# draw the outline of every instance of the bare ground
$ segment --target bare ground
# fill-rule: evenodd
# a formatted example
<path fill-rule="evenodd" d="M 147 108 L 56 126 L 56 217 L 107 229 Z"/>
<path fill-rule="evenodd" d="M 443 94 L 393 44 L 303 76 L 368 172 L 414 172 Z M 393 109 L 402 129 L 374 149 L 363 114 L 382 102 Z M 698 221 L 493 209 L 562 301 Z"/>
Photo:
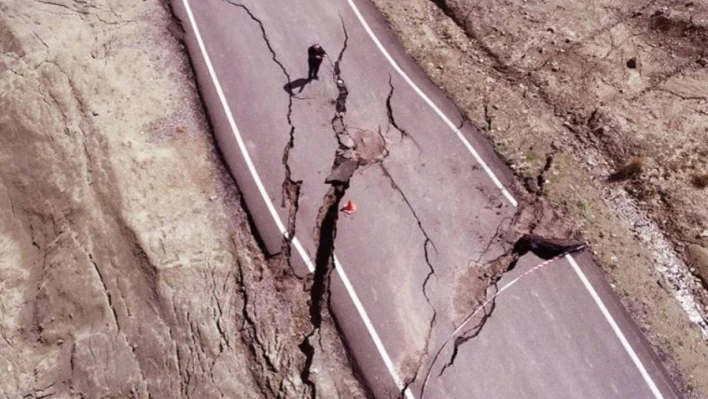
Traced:
<path fill-rule="evenodd" d="M 564 212 L 591 243 L 597 259 L 681 389 L 691 397 L 708 397 L 708 352 L 707 295 L 705 289 L 708 278 L 708 176 L 708 8 L 705 3 L 689 1 L 564 2 L 560 1 L 374 0 L 407 49 L 429 75 L 457 103 L 471 123 L 483 129 L 520 178 L 519 188 L 534 193 L 541 191 Z M 548 157 L 554 158 L 551 169 L 542 174 Z"/>
<path fill-rule="evenodd" d="M 308 282 L 296 278 L 284 258 L 265 259 L 253 236 L 237 190 L 215 148 L 183 47 L 169 32 L 179 31 L 165 5 L 159 1 L 29 1 L 0 0 L 0 338 L 0 392 L 7 397 L 254 397 L 367 397 L 352 370 L 348 357 L 328 314 L 324 311 L 317 329 L 311 324 Z"/>

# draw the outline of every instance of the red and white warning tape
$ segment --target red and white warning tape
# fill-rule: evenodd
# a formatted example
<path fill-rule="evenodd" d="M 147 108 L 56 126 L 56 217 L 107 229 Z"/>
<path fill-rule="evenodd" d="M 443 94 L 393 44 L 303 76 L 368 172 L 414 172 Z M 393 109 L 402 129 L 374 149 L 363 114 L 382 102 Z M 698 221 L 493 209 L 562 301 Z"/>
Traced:
<path fill-rule="evenodd" d="M 512 280 L 484 301 L 481 306 L 477 307 L 471 314 L 467 316 L 457 328 L 453 332 L 444 343 L 438 351 L 431 364 L 426 375 L 421 392 L 421 398 L 429 379 L 432 370 L 439 356 L 443 350 L 464 328 L 481 310 L 486 309 L 486 306 L 493 301 L 503 292 L 521 280 L 538 271 L 548 266 L 570 254 L 584 249 L 587 245 L 583 245 L 576 247 L 557 256 L 547 260 L 535 266 Z"/>
<path fill-rule="evenodd" d="M 492 296 L 484 301 L 482 305 L 464 319 L 462 323 L 456 329 L 451 336 L 452 339 L 471 319 L 491 302 L 504 291 L 512 286 L 522 279 L 535 272 L 553 263 L 571 253 L 584 249 L 586 245 L 582 245 L 555 257 L 545 261 L 537 265 L 515 278 L 500 289 Z"/>

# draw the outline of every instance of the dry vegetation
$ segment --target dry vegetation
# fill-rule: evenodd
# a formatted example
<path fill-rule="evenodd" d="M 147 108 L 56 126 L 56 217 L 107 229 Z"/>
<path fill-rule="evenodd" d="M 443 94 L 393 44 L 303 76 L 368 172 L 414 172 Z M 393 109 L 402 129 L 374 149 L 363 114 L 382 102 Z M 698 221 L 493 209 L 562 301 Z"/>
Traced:
<path fill-rule="evenodd" d="M 692 176 L 691 181 L 693 185 L 697 188 L 702 189 L 708 187 L 708 173 L 704 173 L 706 174 L 696 174 Z"/>
<path fill-rule="evenodd" d="M 0 396 L 8 398 L 82 397 L 161 398 L 365 397 L 365 393 L 353 375 L 336 330 L 324 320 L 313 349 L 312 367 L 320 371 L 308 381 L 302 381 L 309 360 L 298 347 L 310 332 L 309 296 L 284 262 L 276 258 L 266 261 L 251 234 L 247 217 L 240 205 L 240 197 L 215 148 L 184 49 L 168 32 L 174 21 L 161 0 L 30 1 L 0 0 L 0 338 Z"/>
<path fill-rule="evenodd" d="M 553 167 L 545 174 L 544 194 L 567 213 L 590 242 L 600 264 L 677 381 L 688 395 L 708 398 L 708 344 L 675 299 L 677 280 L 685 287 L 683 292 L 697 300 L 693 316 L 705 319 L 708 312 L 708 296 L 701 281 L 708 282 L 708 210 L 705 188 L 708 163 L 708 6 L 705 2 L 632 0 L 570 3 L 558 0 L 513 0 L 501 3 L 491 0 L 375 0 L 406 48 L 426 72 L 458 104 L 470 122 L 482 128 L 522 180 L 533 182 L 550 154 L 554 157 Z"/>
<path fill-rule="evenodd" d="M 632 178 L 636 178 L 640 176 L 645 164 L 645 160 L 640 157 L 633 157 L 609 176 L 609 181 L 620 181 Z"/>

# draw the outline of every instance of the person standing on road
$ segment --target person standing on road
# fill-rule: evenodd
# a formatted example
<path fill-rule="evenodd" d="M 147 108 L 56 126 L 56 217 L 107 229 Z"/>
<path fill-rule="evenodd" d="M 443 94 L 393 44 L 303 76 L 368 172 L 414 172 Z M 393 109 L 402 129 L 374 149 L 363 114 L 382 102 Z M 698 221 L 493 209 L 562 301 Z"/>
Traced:
<path fill-rule="evenodd" d="M 319 43 L 316 43 L 308 48 L 308 63 L 309 67 L 308 76 L 308 80 L 318 79 L 318 72 L 321 64 L 326 54 L 325 50 L 321 46 Z"/>

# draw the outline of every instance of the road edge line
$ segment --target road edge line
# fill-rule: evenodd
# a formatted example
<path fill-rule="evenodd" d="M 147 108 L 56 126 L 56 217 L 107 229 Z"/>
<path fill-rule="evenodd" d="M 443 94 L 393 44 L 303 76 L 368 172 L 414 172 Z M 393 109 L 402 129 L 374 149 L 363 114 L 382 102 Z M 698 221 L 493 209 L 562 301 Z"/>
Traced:
<path fill-rule="evenodd" d="M 448 126 L 452 130 L 482 167 L 492 181 L 514 207 L 518 207 L 518 202 L 509 192 L 471 144 L 457 127 L 413 81 L 402 69 L 386 49 L 375 34 L 355 4 L 353 0 L 346 0 L 364 29 L 380 51 L 390 64 L 409 85 Z M 613 330 L 654 395 L 658 399 L 663 397 L 653 380 L 631 346 L 600 298 L 592 285 L 581 270 L 570 254 L 566 256 L 586 288 L 593 298 L 603 314 L 610 324 Z"/>
<path fill-rule="evenodd" d="M 516 208 L 519 205 L 517 201 L 501 182 L 471 143 L 466 139 L 461 131 L 444 113 L 413 81 L 402 69 L 385 48 L 378 38 L 373 32 L 368 23 L 352 0 L 347 1 L 363 27 L 380 51 L 392 66 L 409 85 L 426 103 L 438 116 L 457 136 L 466 148 L 473 156 L 497 187 L 511 204 Z"/>
<path fill-rule="evenodd" d="M 655 399 L 664 399 L 663 395 L 658 388 L 624 334 L 610 313 L 590 282 L 573 257 L 568 254 L 566 258 L 599 308 L 615 334 L 621 343 L 640 373 L 654 395 Z"/>
<path fill-rule="evenodd" d="M 365 311 L 363 304 L 360 300 L 349 279 L 341 265 L 336 255 L 334 257 L 335 267 L 339 276 L 350 295 L 355 307 L 360 310 L 360 314 L 367 328 L 371 327 L 370 334 L 371 335 L 375 345 L 379 351 L 384 362 L 396 385 L 401 389 L 405 388 L 405 384 L 398 373 L 390 357 L 387 352 L 381 339 L 374 329 L 373 324 Z M 412 393 L 410 388 L 406 388 L 405 393 L 406 398 L 411 399 L 415 398 Z"/>
<path fill-rule="evenodd" d="M 251 159 L 227 101 L 205 46 L 188 0 L 182 0 L 183 4 L 211 78 L 214 85 L 232 131 L 241 151 L 242 155 L 263 199 L 281 234 L 288 238 L 289 234 L 272 203 Z M 335 266 L 340 277 L 361 318 L 390 374 L 399 389 L 404 386 L 383 343 L 365 309 L 339 261 L 335 256 Z M 309 256 L 297 238 L 293 236 L 292 241 L 299 255 L 307 265 L 310 272 L 314 272 L 315 268 Z M 415 399 L 409 388 L 405 392 L 407 399 Z"/>

